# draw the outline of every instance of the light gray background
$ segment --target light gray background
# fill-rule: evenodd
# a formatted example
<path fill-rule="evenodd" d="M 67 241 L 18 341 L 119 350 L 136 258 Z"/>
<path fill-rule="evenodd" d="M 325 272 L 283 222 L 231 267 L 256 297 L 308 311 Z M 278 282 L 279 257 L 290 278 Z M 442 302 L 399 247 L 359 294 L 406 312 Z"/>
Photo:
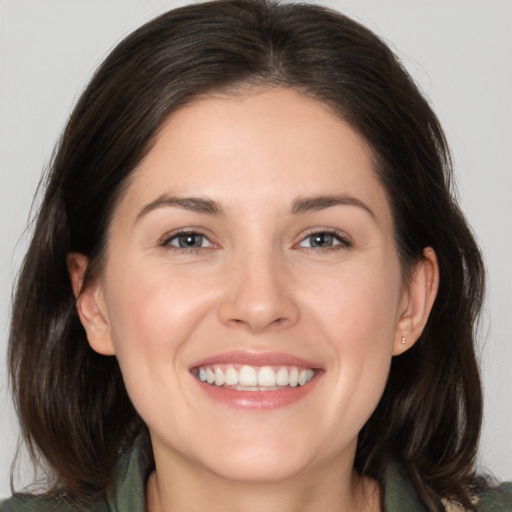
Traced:
<path fill-rule="evenodd" d="M 486 398 L 485 423 L 481 448 L 481 465 L 503 478 L 512 479 L 512 270 L 512 219 L 510 203 L 512 192 L 512 0 L 330 0 L 325 3 L 356 18 L 384 37 L 393 46 L 431 101 L 444 126 L 455 157 L 461 202 L 483 248 L 489 271 L 489 292 L 483 329 L 483 373 Z M 0 497 L 8 495 L 9 468 L 17 438 L 17 427 L 8 396 L 5 371 L 5 356 L 11 285 L 25 247 L 25 238 L 20 241 L 41 170 L 50 157 L 53 146 L 80 91 L 107 51 L 126 34 L 154 15 L 185 2 L 154 0 L 0 0 L 0 352 Z"/>

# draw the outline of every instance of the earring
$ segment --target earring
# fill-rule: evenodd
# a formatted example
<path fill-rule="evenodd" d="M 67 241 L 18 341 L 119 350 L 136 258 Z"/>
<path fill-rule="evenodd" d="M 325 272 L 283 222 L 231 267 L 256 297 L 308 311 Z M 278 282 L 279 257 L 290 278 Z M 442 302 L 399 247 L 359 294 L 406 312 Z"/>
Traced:
<path fill-rule="evenodd" d="M 404 336 L 402 336 L 401 342 L 402 344 L 406 344 L 406 337 Z"/>

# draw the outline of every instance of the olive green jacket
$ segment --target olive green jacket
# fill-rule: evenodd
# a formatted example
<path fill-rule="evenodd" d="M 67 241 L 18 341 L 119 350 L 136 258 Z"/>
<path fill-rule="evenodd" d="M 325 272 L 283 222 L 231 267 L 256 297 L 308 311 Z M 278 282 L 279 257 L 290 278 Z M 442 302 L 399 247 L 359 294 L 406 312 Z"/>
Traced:
<path fill-rule="evenodd" d="M 116 484 L 104 499 L 81 507 L 69 503 L 62 499 L 39 498 L 28 495 L 16 495 L 0 504 L 0 512 L 143 512 L 145 500 L 145 482 L 152 467 L 152 463 L 145 454 L 148 450 L 143 450 L 139 439 L 134 445 L 133 449 L 121 459 L 116 469 Z M 410 481 L 398 465 L 391 465 L 387 470 L 385 476 L 385 512 L 427 512 Z M 479 496 L 478 507 L 479 512 L 512 512 L 512 482 L 502 485 Z M 449 512 L 463 510 L 448 504 L 445 509 Z"/>

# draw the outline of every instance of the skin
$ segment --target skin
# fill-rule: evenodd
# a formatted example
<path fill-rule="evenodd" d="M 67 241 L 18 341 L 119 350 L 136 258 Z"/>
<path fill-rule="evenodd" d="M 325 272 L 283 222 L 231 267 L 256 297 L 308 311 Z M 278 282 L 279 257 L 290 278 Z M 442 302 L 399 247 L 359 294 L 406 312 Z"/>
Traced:
<path fill-rule="evenodd" d="M 290 89 L 253 90 L 238 96 L 212 96 L 197 101 L 171 115 L 118 204 L 110 226 L 105 263 L 96 281 L 80 290 L 88 259 L 76 253 L 69 256 L 69 267 L 81 319 L 94 351 L 118 357 L 129 396 L 150 430 L 157 470 L 148 481 L 147 510 L 295 511 L 381 510 L 378 485 L 358 478 L 352 470 L 358 433 L 377 405 L 385 385 L 392 357 L 408 349 L 420 335 L 435 297 L 438 277 L 436 257 L 430 248 L 405 282 L 393 238 L 393 220 L 385 192 L 374 172 L 371 152 L 362 138 L 322 104 Z M 235 350 L 255 354 L 279 352 L 314 361 L 320 370 L 309 393 L 295 403 L 269 410 L 235 408 L 210 399 L 190 371 L 191 365 L 204 358 Z M 162 200 L 163 196 L 213 199 L 223 213 L 194 211 Z M 349 198 L 351 202 L 293 212 L 296 200 L 325 195 Z M 182 230 L 200 232 L 199 249 L 180 248 L 175 234 Z M 312 247 L 311 233 L 336 233 L 321 247 Z"/>

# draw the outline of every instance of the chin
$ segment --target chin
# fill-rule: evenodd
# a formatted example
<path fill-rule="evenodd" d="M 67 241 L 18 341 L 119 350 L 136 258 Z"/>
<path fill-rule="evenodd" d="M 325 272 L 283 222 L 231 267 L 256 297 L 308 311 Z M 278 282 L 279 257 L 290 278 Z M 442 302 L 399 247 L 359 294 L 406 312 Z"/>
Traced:
<path fill-rule="evenodd" d="M 290 456 L 290 454 L 272 453 L 268 450 L 262 449 L 246 450 L 236 454 L 232 454 L 224 457 L 221 463 L 205 464 L 205 466 L 210 468 L 210 471 L 222 479 L 244 483 L 258 483 L 265 484 L 283 481 L 295 477 L 307 469 L 307 462 L 295 456 Z"/>

